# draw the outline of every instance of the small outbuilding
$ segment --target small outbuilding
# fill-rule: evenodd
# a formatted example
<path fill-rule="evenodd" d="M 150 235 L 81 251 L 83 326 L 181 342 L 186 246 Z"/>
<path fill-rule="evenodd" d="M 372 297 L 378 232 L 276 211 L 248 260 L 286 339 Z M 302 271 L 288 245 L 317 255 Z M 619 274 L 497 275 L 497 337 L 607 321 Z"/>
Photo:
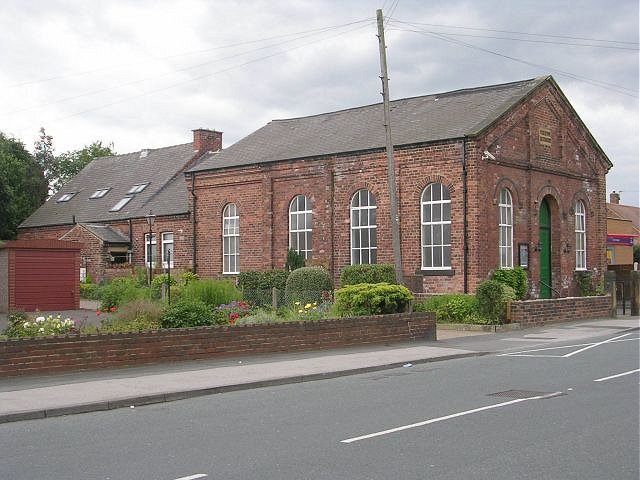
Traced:
<path fill-rule="evenodd" d="M 31 311 L 71 310 L 79 308 L 79 279 L 81 243 L 66 241 L 43 239 L 41 240 L 23 240 L 11 241 L 0 245 L 0 312 L 4 313 L 16 309 Z"/>

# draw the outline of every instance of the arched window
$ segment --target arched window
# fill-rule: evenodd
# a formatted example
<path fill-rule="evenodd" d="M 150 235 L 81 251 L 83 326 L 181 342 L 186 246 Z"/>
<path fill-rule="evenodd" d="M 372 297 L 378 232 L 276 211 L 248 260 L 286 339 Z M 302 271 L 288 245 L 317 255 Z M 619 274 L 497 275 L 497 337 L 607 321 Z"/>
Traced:
<path fill-rule="evenodd" d="M 512 197 L 510 191 L 506 189 L 500 190 L 499 211 L 499 246 L 500 268 L 513 268 L 513 210 Z"/>
<path fill-rule="evenodd" d="M 422 193 L 421 198 L 421 235 L 422 257 L 422 269 L 428 270 L 451 269 L 451 200 L 448 188 L 439 183 L 434 183 L 427 186 Z"/>
<path fill-rule="evenodd" d="M 584 202 L 578 200 L 575 204 L 575 242 L 576 270 L 586 270 L 587 266 L 586 261 L 586 217 L 585 213 L 586 211 Z"/>
<path fill-rule="evenodd" d="M 305 195 L 297 195 L 291 202 L 289 209 L 289 248 L 294 250 L 303 255 L 306 260 L 312 258 L 312 209 L 310 200 Z"/>
<path fill-rule="evenodd" d="M 240 241 L 239 226 L 240 228 L 239 216 L 236 204 L 230 203 L 224 207 L 223 214 L 223 274 L 235 274 L 239 273 L 239 251 Z"/>
<path fill-rule="evenodd" d="M 352 197 L 350 210 L 351 220 L 351 264 L 373 264 L 377 263 L 376 212 L 377 208 L 374 195 L 368 189 L 360 189 Z"/>

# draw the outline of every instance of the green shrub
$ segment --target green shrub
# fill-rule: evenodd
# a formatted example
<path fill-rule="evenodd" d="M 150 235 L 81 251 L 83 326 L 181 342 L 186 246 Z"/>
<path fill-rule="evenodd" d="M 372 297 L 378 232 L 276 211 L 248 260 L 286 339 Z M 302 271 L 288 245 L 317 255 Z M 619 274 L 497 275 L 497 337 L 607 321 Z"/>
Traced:
<path fill-rule="evenodd" d="M 513 288 L 503 283 L 496 280 L 486 280 L 478 286 L 476 293 L 478 304 L 478 309 L 481 315 L 487 318 L 491 323 L 502 324 L 506 319 L 506 307 L 508 302 L 516 299 L 516 295 Z"/>
<path fill-rule="evenodd" d="M 459 294 L 442 294 L 440 295 L 434 295 L 430 296 L 424 300 L 413 305 L 413 310 L 417 312 L 436 312 L 439 307 L 447 303 L 450 299 L 454 297 Z"/>
<path fill-rule="evenodd" d="M 305 266 L 305 259 L 304 255 L 290 248 L 287 253 L 287 257 L 285 267 L 285 271 L 291 272 L 297 269 Z"/>
<path fill-rule="evenodd" d="M 284 290 L 286 286 L 286 282 L 289 272 L 284 270 L 271 269 L 273 270 L 261 271 L 251 271 L 241 272 L 238 277 L 238 287 L 243 290 L 247 289 L 254 290 L 269 290 L 273 288 Z"/>
<path fill-rule="evenodd" d="M 161 298 L 162 290 L 163 285 L 169 286 L 170 285 L 173 289 L 173 286 L 177 285 L 177 279 L 173 276 L 169 278 L 168 274 L 164 273 L 154 277 L 151 284 L 151 293 L 152 297 L 157 299 Z"/>
<path fill-rule="evenodd" d="M 99 291 L 100 288 L 98 284 L 80 282 L 80 297 L 84 299 L 89 299 L 94 300 L 98 299 Z"/>
<path fill-rule="evenodd" d="M 144 287 L 140 287 L 134 279 L 130 277 L 123 277 L 119 278 L 115 278 L 108 283 L 102 286 L 99 291 L 99 298 L 101 301 L 100 310 L 107 311 L 114 307 L 118 307 L 132 300 L 136 299 L 149 298 L 150 294 L 149 289 Z"/>
<path fill-rule="evenodd" d="M 243 297 L 240 292 L 233 283 L 227 280 L 221 280 L 204 279 L 197 281 L 188 283 L 183 289 L 180 297 L 182 301 L 199 301 L 203 302 L 212 309 L 217 307 L 222 304 L 226 304 L 235 300 L 239 300 Z"/>
<path fill-rule="evenodd" d="M 596 288 L 593 283 L 592 272 L 590 271 L 576 271 L 574 275 L 578 286 L 578 290 L 581 296 L 591 296 L 596 295 Z"/>
<path fill-rule="evenodd" d="M 352 265 L 345 267 L 342 271 L 340 281 L 341 287 L 363 283 L 383 283 L 396 284 L 395 266 L 391 264 L 363 264 L 361 265 Z"/>
<path fill-rule="evenodd" d="M 519 266 L 511 269 L 504 268 L 498 269 L 494 271 L 491 278 L 507 285 L 513 288 L 516 294 L 516 298 L 519 300 L 526 298 L 528 290 L 528 279 L 526 270 Z"/>
<path fill-rule="evenodd" d="M 467 323 L 467 318 L 478 312 L 478 304 L 475 295 L 457 294 L 450 296 L 447 302 L 440 305 L 436 310 L 436 319 L 438 322 L 459 323 Z"/>
<path fill-rule="evenodd" d="M 110 319 L 101 321 L 100 332 L 130 332 L 155 330 L 161 327 L 160 320 L 162 316 L 164 308 L 162 304 L 146 299 L 138 299 L 130 302 L 122 306 Z"/>
<path fill-rule="evenodd" d="M 382 283 L 376 284 L 365 284 L 349 285 L 336 291 L 334 310 L 339 316 L 353 316 L 398 313 L 405 310 L 413 298 L 411 292 L 405 287 L 401 285 Z"/>
<path fill-rule="evenodd" d="M 215 323 L 213 312 L 206 303 L 198 299 L 188 300 L 183 299 L 167 307 L 164 311 L 160 320 L 161 326 L 165 328 L 181 328 L 203 326 L 211 325 Z"/>
<path fill-rule="evenodd" d="M 304 304 L 309 303 L 321 303 L 325 297 L 327 292 L 332 291 L 333 287 L 331 277 L 328 271 L 321 267 L 301 267 L 291 272 L 288 277 L 286 282 L 285 295 L 286 301 L 291 304 L 297 301 Z"/>
<path fill-rule="evenodd" d="M 193 272 L 189 271 L 185 271 L 181 276 L 181 278 L 182 284 L 186 285 L 194 281 L 198 281 L 199 279 L 199 275 Z"/>

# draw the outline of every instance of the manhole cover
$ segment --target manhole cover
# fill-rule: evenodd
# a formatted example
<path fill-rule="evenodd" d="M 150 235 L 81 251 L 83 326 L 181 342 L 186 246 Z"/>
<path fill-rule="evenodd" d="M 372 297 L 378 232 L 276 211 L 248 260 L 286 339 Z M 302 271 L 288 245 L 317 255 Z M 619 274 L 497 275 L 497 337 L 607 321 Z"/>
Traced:
<path fill-rule="evenodd" d="M 522 399 L 542 396 L 546 396 L 551 395 L 558 392 L 542 392 L 538 391 L 518 390 L 514 389 L 505 391 L 488 394 L 488 396 L 502 397 L 518 399 Z"/>

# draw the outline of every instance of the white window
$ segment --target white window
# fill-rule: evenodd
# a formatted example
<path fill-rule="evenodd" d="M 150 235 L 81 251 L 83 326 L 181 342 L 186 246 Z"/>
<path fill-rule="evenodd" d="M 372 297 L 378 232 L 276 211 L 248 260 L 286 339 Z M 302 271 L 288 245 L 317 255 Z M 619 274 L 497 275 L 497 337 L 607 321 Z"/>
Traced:
<path fill-rule="evenodd" d="M 577 201 L 575 205 L 575 242 L 576 270 L 586 270 L 587 266 L 586 261 L 586 225 L 585 206 L 582 201 Z"/>
<path fill-rule="evenodd" d="M 506 189 L 502 189 L 500 193 L 499 206 L 499 246 L 500 268 L 513 268 L 513 214 L 512 197 L 510 191 Z"/>
<path fill-rule="evenodd" d="M 69 192 L 71 193 L 66 193 L 62 195 L 62 196 L 58 198 L 57 202 L 66 202 L 70 200 L 75 196 L 76 192 Z"/>
<path fill-rule="evenodd" d="M 305 195 L 298 195 L 292 200 L 289 210 L 289 248 L 294 250 L 303 255 L 306 260 L 312 258 L 312 210 L 310 201 Z"/>
<path fill-rule="evenodd" d="M 163 232 L 162 235 L 161 253 L 162 255 L 162 264 L 163 268 L 173 268 L 174 264 L 174 236 L 172 232 Z M 169 262 L 167 261 L 169 258 Z"/>
<path fill-rule="evenodd" d="M 376 212 L 377 208 L 374 195 L 368 189 L 361 189 L 356 192 L 352 198 L 350 211 L 351 215 L 351 264 L 373 264 L 377 263 L 377 237 Z"/>
<path fill-rule="evenodd" d="M 222 237 L 223 243 L 223 274 L 239 274 L 239 256 L 240 236 L 239 229 L 240 225 L 237 207 L 235 204 L 231 203 L 225 206 L 223 213 L 223 233 Z"/>
<path fill-rule="evenodd" d="M 124 197 L 111 208 L 110 211 L 113 212 L 119 211 L 133 198 L 131 197 Z"/>
<path fill-rule="evenodd" d="M 146 187 L 149 184 L 147 183 L 143 183 L 141 184 L 136 184 L 126 193 L 129 194 L 134 194 L 142 192 Z"/>
<path fill-rule="evenodd" d="M 145 267 L 149 269 L 150 262 L 154 268 L 156 264 L 156 235 L 152 233 L 151 239 L 151 243 L 149 243 L 149 234 L 145 234 Z"/>
<path fill-rule="evenodd" d="M 89 198 L 92 199 L 96 199 L 104 197 L 108 192 L 111 189 L 109 188 L 103 188 L 105 189 L 100 189 L 95 191 Z"/>
<path fill-rule="evenodd" d="M 421 230 L 422 270 L 436 270 L 451 269 L 451 201 L 448 188 L 439 183 L 434 183 L 427 186 L 424 190 L 421 197 Z"/>

